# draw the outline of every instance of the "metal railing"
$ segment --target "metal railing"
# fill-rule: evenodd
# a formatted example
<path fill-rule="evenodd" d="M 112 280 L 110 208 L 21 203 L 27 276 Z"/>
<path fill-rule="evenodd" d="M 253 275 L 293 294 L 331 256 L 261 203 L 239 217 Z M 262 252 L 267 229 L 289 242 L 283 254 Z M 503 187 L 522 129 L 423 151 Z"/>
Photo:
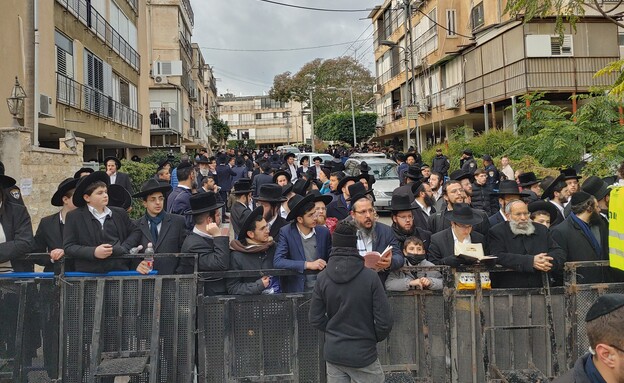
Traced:
<path fill-rule="evenodd" d="M 57 89 L 56 94 L 58 103 L 64 104 L 90 113 L 127 127 L 141 131 L 142 129 L 142 115 L 129 107 L 116 101 L 111 97 L 94 88 L 81 84 L 74 80 L 61 74 L 57 73 Z"/>
<path fill-rule="evenodd" d="M 182 32 L 179 32 L 180 40 L 180 44 L 190 59 L 192 60 L 193 57 L 191 44 L 186 38 Z"/>
<path fill-rule="evenodd" d="M 140 63 L 140 57 L 137 51 L 131 47 L 129 43 L 106 21 L 105 17 L 99 13 L 85 0 L 56 0 L 58 4 L 64 7 L 67 11 L 75 16 L 79 20 L 109 47 L 114 51 L 135 70 L 139 73 Z"/>
<path fill-rule="evenodd" d="M 170 107 L 165 107 L 158 110 L 153 110 L 149 117 L 150 117 L 150 130 L 169 130 L 180 133 L 177 115 L 177 109 Z"/>
<path fill-rule="evenodd" d="M 191 5 L 189 0 L 182 0 L 181 2 L 182 8 L 186 11 L 190 21 L 192 27 L 193 25 L 194 27 L 194 12 Z"/>
<path fill-rule="evenodd" d="M 285 118 L 273 118 L 271 119 L 257 119 L 246 121 L 227 121 L 229 126 L 239 126 L 260 125 L 281 125 L 290 124 L 290 120 Z"/>

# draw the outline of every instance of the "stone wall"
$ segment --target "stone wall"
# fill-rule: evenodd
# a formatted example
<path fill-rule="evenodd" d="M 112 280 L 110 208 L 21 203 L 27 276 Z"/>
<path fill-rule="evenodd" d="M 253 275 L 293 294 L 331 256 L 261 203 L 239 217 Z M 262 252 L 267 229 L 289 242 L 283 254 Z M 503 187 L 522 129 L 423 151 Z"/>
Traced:
<path fill-rule="evenodd" d="M 65 145 L 66 138 L 59 139 L 59 149 L 52 149 L 32 146 L 30 133 L 27 129 L 5 128 L 0 128 L 0 159 L 5 165 L 5 174 L 16 179 L 18 186 L 22 185 L 23 181 L 32 179 L 32 189 L 29 195 L 24 195 L 23 199 L 30 213 L 33 224 L 33 231 L 37 229 L 40 219 L 57 211 L 60 209 L 51 205 L 49 201 L 62 180 L 72 176 L 76 171 L 82 167 L 83 159 L 83 149 L 84 139 L 78 137 L 75 152 Z"/>

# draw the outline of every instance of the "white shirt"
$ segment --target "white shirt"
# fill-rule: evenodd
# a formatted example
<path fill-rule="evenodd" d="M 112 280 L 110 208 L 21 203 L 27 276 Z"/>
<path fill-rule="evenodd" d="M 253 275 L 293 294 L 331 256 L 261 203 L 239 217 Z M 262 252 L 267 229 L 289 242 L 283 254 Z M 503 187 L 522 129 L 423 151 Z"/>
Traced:
<path fill-rule="evenodd" d="M 508 180 L 513 180 L 515 179 L 514 174 L 514 172 L 510 165 L 509 164 L 507 165 L 501 169 L 501 172 L 506 176 Z"/>
<path fill-rule="evenodd" d="M 293 163 L 293 165 L 288 165 L 289 169 L 290 169 L 291 177 L 291 182 L 293 182 L 298 178 L 296 168 Z"/>
<path fill-rule="evenodd" d="M 503 222 L 509 221 L 508 220 L 503 210 L 501 209 L 499 209 L 499 211 L 501 215 L 502 216 L 504 221 Z"/>
<path fill-rule="evenodd" d="M 469 234 L 461 243 L 466 244 L 471 244 L 471 238 Z M 458 238 L 455 234 L 453 229 L 451 227 L 452 236 L 453 234 L 454 243 L 459 243 L 459 239 Z"/>
<path fill-rule="evenodd" d="M 210 238 L 210 239 L 214 238 L 210 235 L 200 230 L 195 226 L 192 231 L 194 233 L 200 236 L 206 238 Z"/>
<path fill-rule="evenodd" d="M 110 184 L 115 184 L 117 173 L 116 171 L 115 173 L 114 173 L 109 177 L 110 179 Z"/>
<path fill-rule="evenodd" d="M 418 200 L 415 200 L 415 201 L 425 213 L 428 216 L 430 216 L 431 208 L 430 206 L 425 206 L 421 204 L 420 203 Z"/>
<path fill-rule="evenodd" d="M 280 216 L 285 219 L 288 215 L 288 213 L 283 206 L 284 205 L 280 206 Z"/>
<path fill-rule="evenodd" d="M 104 208 L 104 212 L 102 213 L 98 212 L 96 209 L 89 205 L 87 205 L 88 208 L 91 213 L 100 223 L 103 229 L 103 226 L 107 216 L 112 218 L 112 212 L 109 208 L 105 206 Z"/>
<path fill-rule="evenodd" d="M 564 211 L 564 207 L 557 203 L 551 200 L 548 202 L 550 202 L 555 206 L 556 206 L 558 210 L 559 210 L 563 217 L 564 215 L 565 217 Z"/>
<path fill-rule="evenodd" d="M 315 232 L 315 228 L 312 228 L 312 230 L 308 235 L 304 235 L 299 228 L 298 224 L 297 227 L 299 233 L 303 240 L 304 239 L 308 239 L 312 237 L 316 234 Z"/>
<path fill-rule="evenodd" d="M 320 173 L 322 170 L 321 171 L 321 166 L 315 166 L 316 174 L 316 179 L 320 179 Z"/>

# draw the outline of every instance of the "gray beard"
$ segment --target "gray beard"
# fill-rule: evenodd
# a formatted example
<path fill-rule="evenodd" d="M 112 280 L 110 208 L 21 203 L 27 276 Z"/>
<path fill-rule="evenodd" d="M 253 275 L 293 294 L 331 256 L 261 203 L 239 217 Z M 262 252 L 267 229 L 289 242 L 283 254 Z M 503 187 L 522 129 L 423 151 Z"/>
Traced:
<path fill-rule="evenodd" d="M 368 229 L 361 227 L 358 223 L 354 221 L 356 226 L 359 231 L 361 231 L 364 236 L 369 237 L 371 236 L 375 228 L 376 224 L 376 223 L 374 220 L 370 229 Z"/>
<path fill-rule="evenodd" d="M 529 236 L 535 233 L 535 227 L 531 221 L 530 221 L 523 223 L 518 223 L 513 221 L 509 221 L 511 230 L 514 235 L 524 235 Z"/>

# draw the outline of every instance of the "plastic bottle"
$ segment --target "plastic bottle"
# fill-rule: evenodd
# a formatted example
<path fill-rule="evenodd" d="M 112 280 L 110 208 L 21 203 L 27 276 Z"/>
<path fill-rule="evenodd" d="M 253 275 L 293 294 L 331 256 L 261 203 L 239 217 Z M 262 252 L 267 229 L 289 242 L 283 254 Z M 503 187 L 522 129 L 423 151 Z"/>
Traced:
<path fill-rule="evenodd" d="M 150 271 L 154 270 L 153 269 L 154 255 L 155 251 L 154 251 L 152 243 L 150 243 L 152 242 L 148 243 L 144 253 L 144 261 L 147 262 L 147 265 Z"/>

